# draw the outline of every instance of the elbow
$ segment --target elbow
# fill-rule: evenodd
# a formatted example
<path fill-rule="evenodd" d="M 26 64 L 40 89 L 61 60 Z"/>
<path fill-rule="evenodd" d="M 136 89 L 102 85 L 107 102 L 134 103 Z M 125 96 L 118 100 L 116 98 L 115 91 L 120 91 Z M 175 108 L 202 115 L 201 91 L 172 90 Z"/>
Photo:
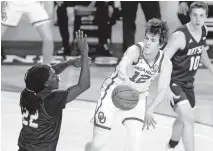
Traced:
<path fill-rule="evenodd" d="M 89 80 L 86 82 L 85 87 L 86 90 L 90 88 L 91 84 L 91 81 L 89 77 Z"/>
<path fill-rule="evenodd" d="M 91 85 L 90 82 L 90 80 L 85 86 L 85 90 L 89 89 Z"/>
<path fill-rule="evenodd" d="M 85 91 L 90 88 L 91 84 L 90 85 L 90 80 L 87 82 L 82 83 L 84 84 L 80 84 L 80 86 L 83 92 L 84 91 Z"/>

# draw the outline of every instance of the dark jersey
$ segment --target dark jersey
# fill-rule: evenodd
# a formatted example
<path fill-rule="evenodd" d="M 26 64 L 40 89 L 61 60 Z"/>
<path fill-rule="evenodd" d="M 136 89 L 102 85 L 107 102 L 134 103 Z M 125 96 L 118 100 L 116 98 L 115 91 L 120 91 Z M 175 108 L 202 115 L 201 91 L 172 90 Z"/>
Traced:
<path fill-rule="evenodd" d="M 192 83 L 193 85 L 194 77 L 195 75 L 199 65 L 203 48 L 204 48 L 206 41 L 206 36 L 207 32 L 205 26 L 202 27 L 202 34 L 201 38 L 199 42 L 197 42 L 191 34 L 189 30 L 188 25 L 187 24 L 178 28 L 178 29 L 174 32 L 179 31 L 183 32 L 185 36 L 186 42 L 185 48 L 182 50 L 179 49 L 174 55 L 171 60 L 173 64 L 173 68 L 171 80 L 178 83 L 181 82 L 185 82 Z"/>
<path fill-rule="evenodd" d="M 34 115 L 30 115 L 29 113 L 30 112 L 25 109 L 23 109 L 22 120 L 23 124 L 23 128 L 21 130 L 18 142 L 18 145 L 22 148 L 31 151 L 55 151 L 56 149 L 57 144 L 59 136 L 62 118 L 62 109 L 65 108 L 67 96 L 67 91 L 55 91 L 51 92 L 46 90 L 39 93 L 37 95 L 43 98 L 43 100 L 40 104 L 40 108 Z"/>

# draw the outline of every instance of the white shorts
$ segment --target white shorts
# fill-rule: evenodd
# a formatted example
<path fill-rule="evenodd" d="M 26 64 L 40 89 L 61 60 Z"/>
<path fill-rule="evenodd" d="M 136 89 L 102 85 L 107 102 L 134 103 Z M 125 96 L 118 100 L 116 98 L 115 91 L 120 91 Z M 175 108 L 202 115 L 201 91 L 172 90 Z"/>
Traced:
<path fill-rule="evenodd" d="M 49 21 L 49 17 L 41 2 L 35 1 L 24 4 L 16 2 L 10 1 L 5 1 L 0 3 L 2 4 L 1 13 L 2 17 L 1 22 L 3 25 L 10 26 L 17 26 L 21 18 L 23 13 L 26 13 L 28 16 L 32 25 L 37 26 Z"/>
<path fill-rule="evenodd" d="M 145 110 L 146 100 L 149 93 L 147 92 L 141 93 L 140 95 L 140 99 L 137 105 L 134 109 L 127 111 L 122 111 L 116 107 L 114 105 L 112 101 L 111 95 L 113 90 L 116 86 L 112 81 L 112 84 L 107 87 L 106 89 L 102 89 L 101 91 L 101 95 L 99 99 L 97 104 L 95 113 L 94 118 L 94 125 L 101 128 L 108 130 L 111 130 L 112 125 L 114 121 L 116 112 L 122 112 L 123 115 L 121 119 L 122 124 L 123 124 L 128 120 L 137 120 L 143 123 L 144 121 Z"/>

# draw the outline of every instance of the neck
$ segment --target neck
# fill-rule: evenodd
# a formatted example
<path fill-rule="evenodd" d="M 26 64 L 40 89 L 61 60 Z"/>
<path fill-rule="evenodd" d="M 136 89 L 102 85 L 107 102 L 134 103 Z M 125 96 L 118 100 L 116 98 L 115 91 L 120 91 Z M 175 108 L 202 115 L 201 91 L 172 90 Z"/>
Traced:
<path fill-rule="evenodd" d="M 50 88 L 46 87 L 43 91 L 47 92 L 45 91 L 50 92 L 52 91 Z"/>
<path fill-rule="evenodd" d="M 143 53 L 143 54 L 145 58 L 148 62 L 151 62 L 155 60 L 159 51 L 159 50 L 155 52 L 154 52 L 151 54 L 147 55 Z"/>

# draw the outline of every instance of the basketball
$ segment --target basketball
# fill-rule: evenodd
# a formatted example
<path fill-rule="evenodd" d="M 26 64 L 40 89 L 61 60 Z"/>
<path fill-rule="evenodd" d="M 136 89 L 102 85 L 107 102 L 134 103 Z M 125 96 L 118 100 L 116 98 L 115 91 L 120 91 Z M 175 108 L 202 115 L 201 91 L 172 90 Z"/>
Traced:
<path fill-rule="evenodd" d="M 131 88 L 130 86 L 126 85 L 119 85 L 115 87 L 112 93 L 112 101 L 115 106 L 120 109 L 126 111 L 133 109 L 138 103 L 139 99 L 139 95 L 138 91 Z"/>

